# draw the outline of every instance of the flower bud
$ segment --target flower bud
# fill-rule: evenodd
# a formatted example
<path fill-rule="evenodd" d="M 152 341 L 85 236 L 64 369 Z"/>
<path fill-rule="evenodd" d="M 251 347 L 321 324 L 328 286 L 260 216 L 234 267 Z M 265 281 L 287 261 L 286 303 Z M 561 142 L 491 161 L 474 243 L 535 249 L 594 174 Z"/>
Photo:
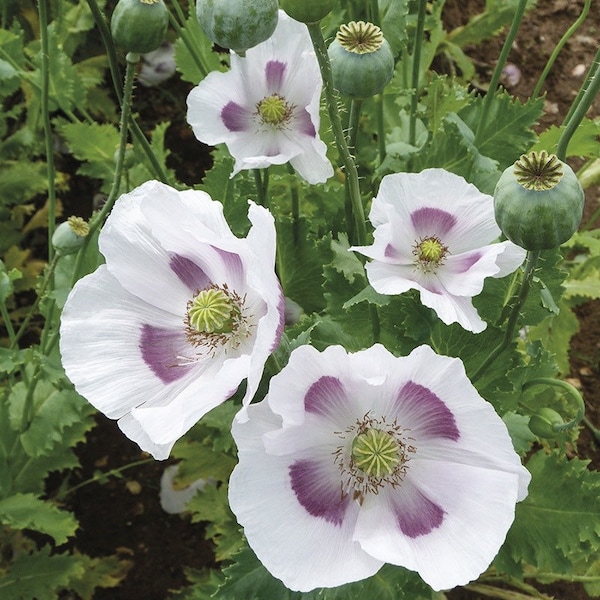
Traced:
<path fill-rule="evenodd" d="M 394 57 L 390 46 L 383 36 L 380 28 L 370 23 L 360 21 L 349 23 L 340 27 L 335 39 L 329 46 L 328 53 L 331 65 L 334 87 L 343 95 L 355 99 L 361 99 L 370 97 L 381 92 L 391 79 L 394 72 Z"/>
<path fill-rule="evenodd" d="M 159 47 L 165 39 L 169 21 L 168 12 L 163 0 L 119 0 L 112 15 L 111 22 L 111 32 L 114 39 L 120 47 L 128 53 L 148 53 Z"/>
<path fill-rule="evenodd" d="M 564 424 L 562 417 L 553 409 L 545 407 L 540 410 L 530 418 L 529 427 L 533 434 L 540 438 L 553 438 L 557 436 L 559 432 L 556 427 L 559 427 Z"/>
<path fill-rule="evenodd" d="M 77 252 L 84 242 L 84 238 L 89 234 L 89 227 L 86 221 L 79 217 L 71 216 L 67 221 L 60 224 L 56 228 L 52 237 L 52 244 L 57 254 L 63 256 Z"/>
<path fill-rule="evenodd" d="M 335 4 L 335 0 L 280 0 L 280 7 L 291 17 L 297 21 L 304 23 L 314 23 L 319 21 L 325 17 L 331 11 Z"/>
<path fill-rule="evenodd" d="M 512 165 L 505 170 L 498 181 L 494 193 L 494 205 L 495 217 L 499 227 L 509 240 L 525 249 L 534 251 L 555 248 L 568 240 L 578 228 L 582 218 L 584 202 L 584 192 L 573 170 L 554 155 L 541 151 L 523 155 Z"/>
<path fill-rule="evenodd" d="M 278 21 L 278 0 L 197 0 L 196 7 L 197 18 L 201 28 L 210 40 L 221 47 L 230 49 L 242 54 L 248 49 L 253 47 L 269 38 L 273 33 Z"/>

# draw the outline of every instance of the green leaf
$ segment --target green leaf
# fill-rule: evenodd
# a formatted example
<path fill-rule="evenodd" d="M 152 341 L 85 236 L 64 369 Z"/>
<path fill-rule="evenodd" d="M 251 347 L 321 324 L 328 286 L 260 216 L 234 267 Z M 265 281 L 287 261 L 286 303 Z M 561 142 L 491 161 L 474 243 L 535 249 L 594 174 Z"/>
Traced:
<path fill-rule="evenodd" d="M 114 176 L 115 162 L 115 154 L 119 144 L 119 134 L 115 127 L 110 124 L 79 122 L 81 123 L 66 123 L 60 127 L 60 131 L 74 156 L 85 164 L 80 166 L 78 172 L 102 180 L 111 181 Z"/>
<path fill-rule="evenodd" d="M 0 304 L 4 304 L 9 297 L 14 293 L 13 281 L 22 278 L 22 274 L 18 269 L 14 268 L 9 271 L 5 268 L 4 262 L 0 260 Z"/>
<path fill-rule="evenodd" d="M 319 312 L 325 305 L 322 288 L 323 282 L 323 265 L 330 260 L 330 241 L 329 236 L 317 242 L 312 236 L 308 220 L 300 217 L 295 224 L 290 218 L 280 217 L 276 223 L 277 234 L 278 274 L 285 296 L 290 298 L 300 305 L 306 313 Z"/>
<path fill-rule="evenodd" d="M 69 589 L 75 591 L 82 600 L 92 600 L 96 588 L 102 588 L 104 589 L 117 587 L 126 576 L 128 572 L 133 565 L 132 561 L 120 559 L 117 555 L 93 558 L 79 554 L 75 557 L 83 567 L 83 573 L 79 573 L 70 580 L 68 586 Z"/>
<path fill-rule="evenodd" d="M 45 600 L 57 600 L 59 590 L 68 588 L 69 581 L 84 575 L 84 567 L 77 556 L 66 554 L 58 554 L 50 555 L 50 550 L 47 546 L 34 554 L 18 554 L 0 580 L 0 596 L 5 600 L 22 600 L 26 599 Z"/>
<path fill-rule="evenodd" d="M 186 486 L 199 479 L 205 479 L 212 478 L 218 481 L 228 481 L 230 475 L 237 462 L 233 456 L 220 452 L 216 452 L 209 446 L 205 444 L 191 440 L 180 440 L 177 444 L 172 453 L 174 457 L 183 460 L 179 465 L 176 479 L 182 486 Z"/>
<path fill-rule="evenodd" d="M 16 494 L 0 500 L 0 521 L 4 525 L 16 530 L 21 529 L 31 529 L 52 537 L 57 545 L 63 544 L 74 534 L 78 527 L 77 519 L 70 513 L 59 509 L 49 502 L 41 499 L 32 494 Z"/>
<path fill-rule="evenodd" d="M 532 444 L 536 441 L 536 437 L 531 431 L 529 427 L 529 416 L 522 415 L 512 411 L 508 411 L 503 415 L 502 419 L 506 425 L 514 447 L 515 451 L 521 455 L 526 454 L 530 449 Z"/>
<path fill-rule="evenodd" d="M 567 156 L 576 156 L 584 158 L 600 157 L 600 120 L 595 121 L 585 117 L 578 126 L 569 141 Z M 555 152 L 558 144 L 559 139 L 564 130 L 564 126 L 552 125 L 541 133 L 537 143 L 530 149 L 533 151 L 545 150 L 549 152 Z"/>
<path fill-rule="evenodd" d="M 483 97 L 476 97 L 473 102 L 461 110 L 459 115 L 472 130 L 478 132 L 478 149 L 481 154 L 498 162 L 499 167 L 502 171 L 511 164 L 534 144 L 537 138 L 532 128 L 543 113 L 544 98 L 541 97 L 522 103 L 503 89 L 495 92 L 491 108 L 485 120 L 480 126 Z"/>
<path fill-rule="evenodd" d="M 600 474 L 587 469 L 588 462 L 576 458 L 568 460 L 557 453 L 547 454 L 542 450 L 533 455 L 526 465 L 532 475 L 527 498 L 517 505 L 515 521 L 495 562 L 495 566 L 502 571 L 519 576 L 524 564 L 529 564 L 539 569 L 565 574 L 569 574 L 575 561 L 596 556 L 600 548 Z"/>
<path fill-rule="evenodd" d="M 406 46 L 408 37 L 406 24 L 409 11 L 409 0 L 379 0 L 379 14 L 381 23 L 380 27 L 394 54 L 396 57 Z"/>
<path fill-rule="evenodd" d="M 227 55 L 220 55 L 212 50 L 212 44 L 200 27 L 194 11 L 194 2 L 190 6 L 190 15 L 183 25 L 183 35 L 179 37 L 175 43 L 175 57 L 177 68 L 181 74 L 182 79 L 196 85 L 209 73 L 213 71 L 224 71 L 227 60 Z M 188 42 L 193 48 L 193 55 L 188 46 Z M 199 59 L 200 65 L 195 60 L 194 55 Z"/>

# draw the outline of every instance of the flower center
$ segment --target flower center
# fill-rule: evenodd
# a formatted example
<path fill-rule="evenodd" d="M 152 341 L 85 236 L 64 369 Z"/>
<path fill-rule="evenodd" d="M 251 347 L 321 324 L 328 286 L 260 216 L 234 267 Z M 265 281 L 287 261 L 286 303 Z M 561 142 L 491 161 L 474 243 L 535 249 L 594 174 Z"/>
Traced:
<path fill-rule="evenodd" d="M 435 236 L 431 236 L 423 239 L 414 246 L 413 250 L 413 254 L 416 258 L 416 262 L 423 272 L 429 273 L 433 271 L 442 264 L 448 252 L 448 248 L 442 244 L 441 240 Z"/>
<path fill-rule="evenodd" d="M 190 325 L 199 332 L 210 333 L 230 333 L 233 328 L 235 312 L 239 313 L 239 307 L 236 307 L 231 297 L 224 289 L 214 288 L 208 288 L 198 293 L 188 306 L 188 316 Z"/>
<path fill-rule="evenodd" d="M 383 33 L 380 28 L 371 23 L 360 21 L 356 22 L 354 21 L 341 25 L 336 35 L 336 39 L 345 50 L 357 54 L 365 54 L 375 52 L 382 46 L 384 39 Z"/>
<path fill-rule="evenodd" d="M 549 190 L 553 188 L 559 183 L 563 176 L 562 165 L 556 155 L 552 154 L 549 155 L 546 151 L 536 152 L 535 151 L 528 154 L 523 154 L 515 163 L 513 168 L 515 177 L 518 183 L 527 190 L 540 191 Z"/>
<path fill-rule="evenodd" d="M 284 125 L 290 118 L 292 113 L 292 109 L 284 97 L 283 97 L 275 93 L 262 99 L 257 105 L 257 112 L 263 123 L 265 123 L 277 127 Z"/>
<path fill-rule="evenodd" d="M 351 455 L 355 465 L 367 475 L 379 478 L 383 476 L 392 474 L 394 470 L 401 461 L 398 442 L 391 433 L 378 429 L 373 428 L 357 435 L 352 444 L 352 450 Z"/>
<path fill-rule="evenodd" d="M 379 419 L 366 415 L 346 430 L 337 434 L 343 443 L 334 451 L 334 462 L 339 469 L 341 477 L 341 491 L 343 495 L 351 494 L 360 504 L 368 493 L 376 494 L 387 485 L 395 487 L 401 484 L 407 471 L 410 454 L 416 453 L 416 448 L 410 443 L 414 440 L 408 436 L 409 430 L 402 428 L 395 420 L 390 423 L 383 417 Z"/>
<path fill-rule="evenodd" d="M 243 339 L 250 335 L 250 326 L 244 314 L 244 304 L 245 298 L 241 298 L 225 284 L 218 286 L 213 284 L 205 289 L 197 292 L 193 299 L 188 302 L 186 315 L 184 320 L 186 336 L 191 345 L 204 348 L 213 351 L 228 344 L 237 347 Z"/>

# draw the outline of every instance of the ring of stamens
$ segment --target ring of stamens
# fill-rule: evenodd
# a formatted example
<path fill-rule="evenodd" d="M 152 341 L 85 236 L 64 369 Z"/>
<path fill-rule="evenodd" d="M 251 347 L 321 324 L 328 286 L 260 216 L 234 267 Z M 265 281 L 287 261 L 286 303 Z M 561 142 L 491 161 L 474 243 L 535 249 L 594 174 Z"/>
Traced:
<path fill-rule="evenodd" d="M 256 104 L 256 113 L 260 118 L 262 123 L 277 128 L 283 128 L 290 120 L 293 113 L 294 105 L 290 105 L 284 97 L 278 94 L 274 93 L 265 97 Z"/>
<path fill-rule="evenodd" d="M 429 236 L 422 239 L 414 245 L 412 253 L 416 257 L 415 264 L 421 270 L 426 273 L 436 272 L 434 271 L 444 263 L 445 259 L 449 252 L 448 247 L 443 244 L 437 236 Z"/>
<path fill-rule="evenodd" d="M 396 487 L 401 484 L 408 469 L 409 456 L 417 451 L 412 444 L 413 440 L 409 435 L 409 430 L 400 426 L 395 418 L 390 424 L 384 417 L 377 419 L 367 415 L 342 432 L 335 432 L 343 442 L 334 452 L 334 463 L 338 466 L 341 477 L 341 492 L 343 496 L 350 494 L 361 504 L 367 494 L 378 494 L 381 489 L 388 485 Z"/>
<path fill-rule="evenodd" d="M 250 332 L 247 320 L 244 315 L 245 296 L 241 297 L 234 291 L 229 289 L 227 284 L 218 285 L 213 284 L 202 290 L 197 290 L 193 298 L 187 303 L 184 321 L 186 338 L 193 347 L 200 347 L 213 351 L 226 345 L 238 347 L 243 338 L 248 336 Z"/>

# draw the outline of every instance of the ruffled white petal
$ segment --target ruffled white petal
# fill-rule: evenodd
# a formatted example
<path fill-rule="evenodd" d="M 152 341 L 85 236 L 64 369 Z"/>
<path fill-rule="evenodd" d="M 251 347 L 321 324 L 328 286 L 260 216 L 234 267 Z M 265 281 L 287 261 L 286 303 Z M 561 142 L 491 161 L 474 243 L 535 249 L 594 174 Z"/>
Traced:
<path fill-rule="evenodd" d="M 267 569 L 290 589 L 298 591 L 309 591 L 318 587 L 331 587 L 366 578 L 376 573 L 383 563 L 362 551 L 358 543 L 351 541 L 358 508 L 352 504 L 346 518 L 340 526 L 309 514 L 298 501 L 291 487 L 289 474 L 290 458 L 266 454 L 260 438 L 266 433 L 280 427 L 281 419 L 270 411 L 266 402 L 248 407 L 249 420 L 244 423 L 234 421 L 233 434 L 239 449 L 239 463 L 233 471 L 229 485 L 229 501 L 232 510 L 243 527 L 250 546 Z"/>

